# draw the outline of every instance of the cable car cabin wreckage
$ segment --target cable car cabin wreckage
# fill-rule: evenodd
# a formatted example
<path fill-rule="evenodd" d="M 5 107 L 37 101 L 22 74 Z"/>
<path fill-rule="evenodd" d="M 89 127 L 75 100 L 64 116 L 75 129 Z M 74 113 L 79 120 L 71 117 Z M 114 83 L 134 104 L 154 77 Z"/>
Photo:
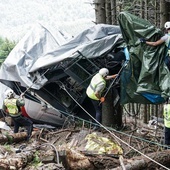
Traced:
<path fill-rule="evenodd" d="M 86 58 L 81 52 L 77 51 L 78 57 L 71 59 L 67 59 L 61 62 L 56 65 L 44 70 L 41 70 L 41 74 L 47 78 L 48 80 L 44 86 L 38 90 L 34 90 L 30 88 L 26 89 L 18 85 L 18 83 L 13 83 L 13 88 L 16 94 L 20 95 L 21 93 L 25 92 L 25 97 L 28 99 L 40 104 L 44 104 L 43 105 L 44 110 L 49 105 L 56 109 L 60 113 L 60 117 L 64 120 L 66 116 L 72 115 L 77 116 L 84 119 L 88 120 L 91 118 L 83 110 L 78 104 L 80 104 L 91 116 L 95 117 L 94 113 L 95 113 L 93 106 L 86 94 L 86 89 L 89 84 L 91 79 L 93 75 L 97 73 L 100 68 L 105 67 L 109 69 L 110 74 L 120 74 L 123 67 L 124 67 L 123 63 L 126 61 L 125 55 L 121 48 L 118 48 L 116 52 L 111 52 L 107 54 L 102 57 L 90 59 Z M 119 93 L 119 87 L 120 89 L 119 83 L 120 77 L 118 76 L 113 83 L 109 82 L 106 89 L 105 93 L 109 91 L 112 88 L 116 89 Z M 41 123 L 46 123 L 46 122 L 34 119 L 34 122 Z M 57 123 L 57 125 L 62 125 L 62 121 Z M 55 126 L 54 122 L 50 124 Z M 109 87 L 109 84 L 111 84 L 111 87 Z M 36 80 L 33 81 L 36 82 Z"/>
<path fill-rule="evenodd" d="M 99 24 L 82 32 L 76 37 L 70 40 L 60 44 L 61 39 L 56 41 L 57 36 L 54 38 L 52 34 L 44 27 L 42 25 L 38 25 L 32 30 L 16 45 L 2 65 L 0 71 L 0 79 L 1 83 L 13 89 L 18 96 L 22 93 L 24 93 L 26 102 L 25 109 L 25 115 L 30 117 L 34 122 L 41 123 L 50 124 L 55 126 L 62 125 L 68 115 L 74 115 L 89 120 L 89 116 L 79 107 L 78 103 L 94 117 L 94 109 L 92 104 L 86 94 L 86 89 L 93 75 L 97 73 L 101 68 L 105 67 L 109 69 L 110 74 L 116 74 L 121 69 L 126 58 L 123 50 L 125 46 L 124 41 L 120 33 L 120 28 L 117 26 Z M 117 80 L 111 88 L 116 88 L 119 92 L 119 76 Z"/>

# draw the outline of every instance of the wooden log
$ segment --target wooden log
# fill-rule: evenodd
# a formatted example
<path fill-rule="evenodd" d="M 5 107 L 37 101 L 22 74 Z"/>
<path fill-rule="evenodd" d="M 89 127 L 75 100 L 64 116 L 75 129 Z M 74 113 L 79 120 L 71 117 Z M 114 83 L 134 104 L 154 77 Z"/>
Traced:
<path fill-rule="evenodd" d="M 66 157 L 68 169 L 75 170 L 81 169 L 86 170 L 94 170 L 94 166 L 93 165 L 89 160 L 87 157 L 80 153 L 74 150 L 69 149 L 67 150 L 66 151 Z"/>
<path fill-rule="evenodd" d="M 17 142 L 25 140 L 27 136 L 27 133 L 25 132 L 19 132 L 21 133 L 10 134 L 8 133 L 4 134 L 0 134 L 0 144 L 9 143 Z"/>
<path fill-rule="evenodd" d="M 10 144 L 16 142 L 18 142 L 26 140 L 27 136 L 27 133 L 25 132 L 22 132 L 18 133 L 10 134 L 8 133 L 0 134 L 0 144 L 6 144 L 4 143 Z M 32 135 L 32 136 L 37 132 L 35 132 L 33 130 Z"/>
<path fill-rule="evenodd" d="M 148 170 L 160 168 L 161 166 L 162 165 L 165 170 L 167 166 L 167 170 L 170 166 L 170 150 L 165 150 L 161 152 L 150 153 L 152 154 L 147 154 L 147 157 L 151 158 L 152 160 L 149 159 L 143 156 L 133 157 L 133 159 L 128 160 L 124 161 L 125 167 L 126 170 L 139 170 L 143 169 Z M 112 169 L 110 170 L 122 170 L 122 167 L 120 166 Z M 155 161 L 152 161 L 153 160 Z M 156 163 L 157 162 L 159 163 Z"/>

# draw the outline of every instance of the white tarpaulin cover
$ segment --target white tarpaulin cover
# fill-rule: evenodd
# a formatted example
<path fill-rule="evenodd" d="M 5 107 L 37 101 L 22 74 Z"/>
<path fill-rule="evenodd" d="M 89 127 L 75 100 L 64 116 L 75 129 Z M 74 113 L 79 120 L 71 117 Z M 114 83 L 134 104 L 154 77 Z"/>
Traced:
<path fill-rule="evenodd" d="M 44 76 L 40 76 L 38 71 L 41 69 L 47 68 L 50 66 L 62 61 L 63 60 L 69 58 L 73 58 L 78 55 L 77 51 L 80 51 L 84 56 L 89 57 L 96 57 L 100 56 L 112 48 L 115 43 L 121 38 L 120 30 L 119 26 L 108 25 L 104 24 L 99 24 L 84 31 L 76 37 L 66 42 L 64 36 L 58 32 L 58 37 L 52 35 L 46 28 L 39 24 L 38 24 L 26 34 L 24 38 L 19 42 L 9 55 L 2 65 L 0 71 L 0 79 L 1 81 L 5 80 L 9 81 L 20 82 L 22 87 L 30 87 L 34 89 L 40 89 L 48 80 Z M 34 84 L 35 77 L 37 78 L 38 76 L 42 79 L 38 82 Z"/>

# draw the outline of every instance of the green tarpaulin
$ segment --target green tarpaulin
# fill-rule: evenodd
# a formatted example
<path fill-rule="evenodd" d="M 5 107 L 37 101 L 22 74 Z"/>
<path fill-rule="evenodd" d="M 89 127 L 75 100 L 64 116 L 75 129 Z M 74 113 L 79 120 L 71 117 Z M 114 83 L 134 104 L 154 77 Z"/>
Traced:
<path fill-rule="evenodd" d="M 159 29 L 146 20 L 140 18 L 127 12 L 121 12 L 118 17 L 119 24 L 122 32 L 123 37 L 127 45 L 130 55 L 130 60 L 127 66 L 122 73 L 121 78 L 121 103 L 123 104 L 132 102 L 137 103 L 151 103 L 156 104 L 164 102 L 166 98 L 170 96 L 170 73 L 164 61 L 164 56 L 166 48 L 164 44 L 154 47 L 140 42 L 140 38 L 145 38 L 151 41 L 155 41 L 165 34 Z"/>

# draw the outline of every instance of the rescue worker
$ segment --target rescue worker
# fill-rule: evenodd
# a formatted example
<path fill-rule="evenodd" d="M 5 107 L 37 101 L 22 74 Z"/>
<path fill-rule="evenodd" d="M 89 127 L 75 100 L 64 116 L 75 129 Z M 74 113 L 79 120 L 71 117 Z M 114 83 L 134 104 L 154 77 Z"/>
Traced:
<path fill-rule="evenodd" d="M 3 107 L 2 107 L 5 113 L 11 117 L 13 121 L 14 125 L 14 133 L 18 133 L 19 129 L 19 127 L 23 127 L 22 126 L 26 127 L 27 132 L 27 136 L 26 140 L 28 141 L 30 138 L 32 133 L 33 127 L 33 123 L 30 119 L 23 116 L 21 110 L 21 106 L 22 108 L 25 104 L 25 102 L 22 95 L 20 96 L 22 97 L 17 99 L 16 100 L 14 91 L 11 89 L 10 89 L 6 91 L 5 94 L 6 97 L 3 102 Z"/>
<path fill-rule="evenodd" d="M 140 41 L 152 46 L 157 46 L 163 43 L 165 43 L 165 44 L 167 48 L 167 50 L 165 58 L 165 62 L 168 67 L 169 71 L 170 69 L 170 21 L 167 21 L 164 25 L 165 30 L 166 28 L 167 33 L 158 40 L 154 42 L 147 41 L 146 39 L 142 38 L 141 37 Z"/>
<path fill-rule="evenodd" d="M 164 104 L 163 109 L 164 123 L 164 143 L 165 145 L 169 145 L 170 147 L 170 103 L 168 99 L 167 102 Z"/>
<path fill-rule="evenodd" d="M 101 123 L 101 113 L 102 115 L 101 111 L 102 109 L 100 103 L 100 102 L 102 103 L 106 100 L 104 99 L 106 98 L 102 97 L 102 93 L 106 86 L 106 80 L 108 80 L 116 77 L 117 75 L 118 74 L 112 75 L 109 76 L 109 70 L 106 68 L 101 68 L 97 74 L 92 77 L 94 78 L 92 78 L 90 83 L 86 91 L 87 96 L 91 99 L 92 102 L 96 112 L 96 116 L 95 117 L 97 121 Z"/>

